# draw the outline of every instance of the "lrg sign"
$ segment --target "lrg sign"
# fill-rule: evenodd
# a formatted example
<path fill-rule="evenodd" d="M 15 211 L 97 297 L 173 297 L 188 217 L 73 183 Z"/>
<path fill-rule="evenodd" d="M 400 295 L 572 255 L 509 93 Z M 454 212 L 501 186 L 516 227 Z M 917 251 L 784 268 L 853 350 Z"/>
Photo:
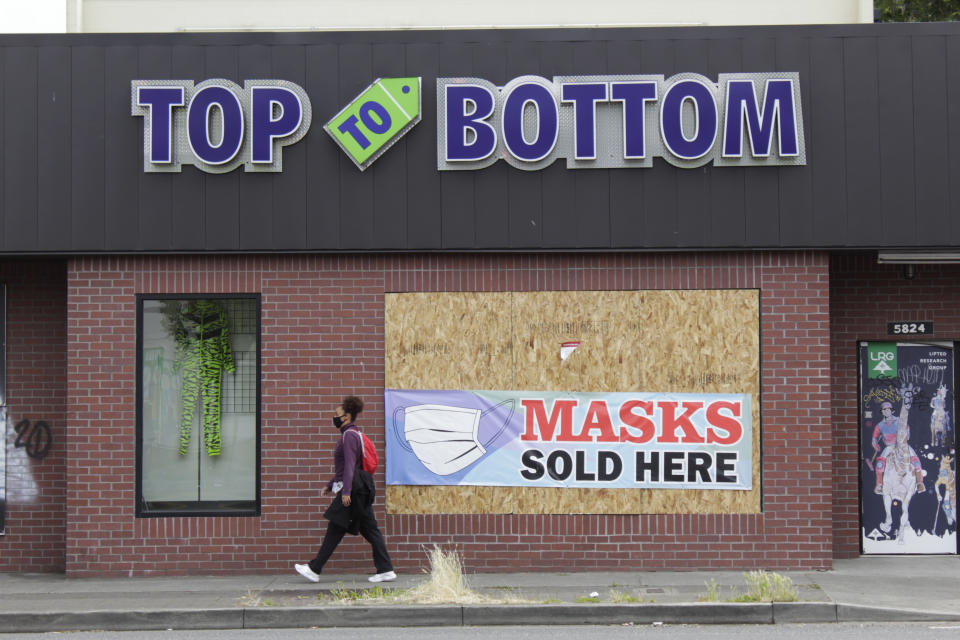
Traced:
<path fill-rule="evenodd" d="M 680 168 L 695 168 L 711 162 L 716 166 L 805 165 L 806 159 L 798 72 L 773 72 L 765 73 L 720 73 L 716 82 L 694 72 L 674 75 L 558 76 L 550 80 L 537 76 L 521 76 L 500 87 L 480 78 L 437 78 L 438 170 L 482 169 L 501 159 L 521 170 L 540 170 L 562 157 L 570 169 L 634 168 L 651 167 L 656 156 Z"/>
<path fill-rule="evenodd" d="M 132 80 L 131 85 L 131 114 L 144 117 L 144 172 L 179 172 L 183 164 L 191 164 L 208 173 L 226 173 L 243 164 L 245 171 L 278 172 L 282 170 L 282 148 L 300 140 L 308 131 L 312 117 L 311 104 L 305 91 L 296 84 L 282 80 L 246 80 L 243 87 L 224 79 L 210 79 L 197 84 L 187 80 Z"/>

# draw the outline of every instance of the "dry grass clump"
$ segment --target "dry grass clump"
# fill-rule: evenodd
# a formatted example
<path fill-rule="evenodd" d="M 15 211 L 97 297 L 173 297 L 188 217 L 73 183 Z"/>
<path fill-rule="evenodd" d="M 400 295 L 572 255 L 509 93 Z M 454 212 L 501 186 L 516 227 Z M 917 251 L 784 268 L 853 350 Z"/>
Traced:
<path fill-rule="evenodd" d="M 787 602 L 797 601 L 800 597 L 790 578 L 774 572 L 754 571 L 744 575 L 750 587 L 748 594 L 754 601 Z"/>
<path fill-rule="evenodd" d="M 446 551 L 436 544 L 428 553 L 430 565 L 428 580 L 406 591 L 399 599 L 406 601 L 431 604 L 469 604 L 490 603 L 495 601 L 470 589 L 463 575 L 462 561 L 457 551 Z"/>
<path fill-rule="evenodd" d="M 428 554 L 430 568 L 427 572 L 427 580 L 409 589 L 375 587 L 358 591 L 343 588 L 342 584 L 330 593 L 333 601 L 338 604 L 418 603 L 423 604 L 518 604 L 534 602 L 517 597 L 491 597 L 475 592 L 468 586 L 463 573 L 462 562 L 457 551 L 447 551 L 435 544 Z"/>
<path fill-rule="evenodd" d="M 760 570 L 743 574 L 750 588 L 746 594 L 731 599 L 735 602 L 791 602 L 799 600 L 799 593 L 790 578 L 774 572 L 768 572 Z"/>
<path fill-rule="evenodd" d="M 743 575 L 749 587 L 748 593 L 742 594 L 737 594 L 735 589 L 731 589 L 731 596 L 723 600 L 730 602 L 793 602 L 799 600 L 799 592 L 789 577 L 773 572 L 760 571 L 745 572 Z M 706 593 L 698 596 L 697 600 L 701 602 L 721 602 L 720 587 L 712 577 L 709 581 L 705 582 Z"/>

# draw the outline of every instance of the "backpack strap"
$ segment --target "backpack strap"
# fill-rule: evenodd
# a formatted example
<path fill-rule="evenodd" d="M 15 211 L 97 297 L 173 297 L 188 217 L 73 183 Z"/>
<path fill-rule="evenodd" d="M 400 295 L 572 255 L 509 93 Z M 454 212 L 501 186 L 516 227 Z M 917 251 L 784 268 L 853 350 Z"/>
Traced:
<path fill-rule="evenodd" d="M 356 433 L 360 440 L 360 464 L 362 468 L 364 454 L 364 439 L 359 429 L 355 429 L 351 431 Z"/>

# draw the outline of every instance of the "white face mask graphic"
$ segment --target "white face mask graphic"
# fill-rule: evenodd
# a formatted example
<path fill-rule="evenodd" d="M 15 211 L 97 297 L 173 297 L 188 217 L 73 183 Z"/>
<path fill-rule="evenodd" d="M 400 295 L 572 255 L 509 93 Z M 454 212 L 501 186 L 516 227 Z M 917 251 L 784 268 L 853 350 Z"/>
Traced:
<path fill-rule="evenodd" d="M 415 455 L 429 470 L 438 475 L 449 475 L 461 470 L 481 458 L 486 452 L 478 439 L 478 428 L 481 412 L 477 409 L 427 404 L 405 408 L 404 434 Z"/>

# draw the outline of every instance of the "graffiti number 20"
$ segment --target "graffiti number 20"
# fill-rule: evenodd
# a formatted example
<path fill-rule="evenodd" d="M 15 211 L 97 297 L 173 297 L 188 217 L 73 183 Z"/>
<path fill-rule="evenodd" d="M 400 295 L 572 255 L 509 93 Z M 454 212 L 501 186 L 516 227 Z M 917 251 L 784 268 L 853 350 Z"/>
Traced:
<path fill-rule="evenodd" d="M 42 421 L 38 421 L 32 425 L 29 419 L 23 419 L 14 427 L 17 434 L 15 445 L 16 448 L 25 447 L 27 455 L 36 459 L 43 459 L 48 453 L 52 443 L 52 437 L 50 429 L 46 422 Z"/>

